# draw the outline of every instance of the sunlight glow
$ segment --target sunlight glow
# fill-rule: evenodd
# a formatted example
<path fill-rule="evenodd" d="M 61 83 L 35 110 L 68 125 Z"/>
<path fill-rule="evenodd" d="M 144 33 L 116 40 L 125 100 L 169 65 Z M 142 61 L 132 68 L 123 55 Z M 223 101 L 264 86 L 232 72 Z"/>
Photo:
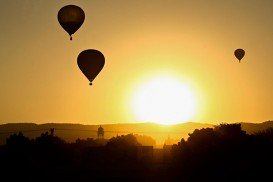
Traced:
<path fill-rule="evenodd" d="M 150 80 L 143 84 L 140 88 L 136 90 L 133 99 L 132 105 L 134 114 L 139 121 L 145 121 L 154 122 L 162 124 L 174 124 L 190 120 L 196 111 L 196 101 L 195 97 L 193 93 L 188 86 L 183 84 L 177 79 L 170 77 L 163 76 L 161 77 L 157 77 Z"/>

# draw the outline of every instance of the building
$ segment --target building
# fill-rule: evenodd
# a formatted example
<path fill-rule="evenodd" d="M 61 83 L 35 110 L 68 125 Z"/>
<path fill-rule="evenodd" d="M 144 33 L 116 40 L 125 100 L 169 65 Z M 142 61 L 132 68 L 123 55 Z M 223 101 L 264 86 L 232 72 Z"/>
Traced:
<path fill-rule="evenodd" d="M 98 128 L 97 135 L 98 139 L 104 139 L 104 130 L 101 126 Z"/>

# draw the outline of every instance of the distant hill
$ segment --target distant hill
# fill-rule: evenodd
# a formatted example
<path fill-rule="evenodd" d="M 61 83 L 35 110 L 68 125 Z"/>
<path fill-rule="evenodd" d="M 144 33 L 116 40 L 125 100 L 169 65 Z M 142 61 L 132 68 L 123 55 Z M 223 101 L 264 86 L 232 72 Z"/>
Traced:
<path fill-rule="evenodd" d="M 273 127 L 273 121 L 264 121 L 266 122 L 258 123 L 241 123 L 242 129 L 246 131 L 250 134 L 253 133 L 263 130 L 264 130 L 270 127 Z"/>
<path fill-rule="evenodd" d="M 189 123 L 184 123 L 170 126 L 166 125 L 162 125 L 153 123 L 133 123 L 109 124 L 101 125 L 105 131 L 105 138 L 110 138 L 119 135 L 131 133 L 135 134 L 152 136 L 157 142 L 157 144 L 163 144 L 166 139 L 180 140 L 182 138 L 187 138 L 189 133 L 190 133 L 196 129 L 212 127 L 215 125 L 209 124 L 191 122 L 187 122 Z M 14 123 L 10 124 L 6 124 L 0 125 L 0 144 L 4 144 L 7 137 L 12 134 L 22 131 L 24 135 L 30 138 L 34 138 L 38 136 L 42 133 L 49 131 L 50 128 L 55 128 L 55 135 L 59 136 L 69 142 L 73 142 L 79 138 L 83 139 L 88 138 L 96 138 L 97 133 L 96 132 L 99 126 L 99 125 L 68 124 L 50 123 L 45 124 L 23 123 Z M 273 127 L 273 121 L 269 121 L 255 124 L 253 123 L 242 123 L 242 128 L 249 133 L 256 132 L 265 129 L 269 127 Z"/>
<path fill-rule="evenodd" d="M 105 131 L 105 138 L 110 138 L 119 135 L 131 133 L 135 134 L 152 136 L 155 140 L 156 138 L 157 144 L 163 144 L 165 140 L 169 137 L 180 140 L 183 137 L 187 137 L 188 133 L 192 132 L 194 129 L 199 128 L 214 127 L 210 124 L 205 124 L 189 122 L 181 124 L 168 126 L 169 125 L 163 125 L 152 123 L 135 123 L 109 124 L 101 125 Z M 23 123 L 13 123 L 11 124 L 6 124 L 0 125 L 0 144 L 5 143 L 5 140 L 10 134 L 15 133 L 22 131 L 24 135 L 30 138 L 34 138 L 41 135 L 39 134 L 49 131 L 50 128 L 55 128 L 55 135 L 59 136 L 69 142 L 73 142 L 79 138 L 83 139 L 88 138 L 96 138 L 97 134 L 96 132 L 99 126 L 100 125 L 93 125 L 71 124 L 67 124 L 51 123 L 45 124 Z"/>

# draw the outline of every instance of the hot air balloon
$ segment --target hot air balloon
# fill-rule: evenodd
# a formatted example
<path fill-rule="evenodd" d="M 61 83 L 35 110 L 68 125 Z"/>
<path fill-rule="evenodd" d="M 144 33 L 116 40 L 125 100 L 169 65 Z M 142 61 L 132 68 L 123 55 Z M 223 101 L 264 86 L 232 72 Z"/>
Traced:
<path fill-rule="evenodd" d="M 104 66 L 105 62 L 105 60 L 104 56 L 100 51 L 92 49 L 82 51 L 78 56 L 77 61 L 78 66 L 82 72 L 87 78 L 90 82 L 90 85 L 92 85 L 92 83 L 96 76 L 97 76 Z"/>
<path fill-rule="evenodd" d="M 244 56 L 245 54 L 245 51 L 242 49 L 236 49 L 234 53 L 234 54 L 239 61 L 239 63 Z"/>
<path fill-rule="evenodd" d="M 61 8 L 58 13 L 58 20 L 63 29 L 70 35 L 70 40 L 72 40 L 72 34 L 73 34 L 80 28 L 83 23 L 85 18 L 85 14 L 83 10 L 79 7 L 74 5 L 68 5 Z"/>

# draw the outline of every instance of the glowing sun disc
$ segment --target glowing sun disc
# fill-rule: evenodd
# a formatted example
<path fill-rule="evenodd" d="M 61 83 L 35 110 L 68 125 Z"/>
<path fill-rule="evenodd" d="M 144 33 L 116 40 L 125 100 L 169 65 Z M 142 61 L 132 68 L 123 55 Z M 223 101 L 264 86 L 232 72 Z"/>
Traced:
<path fill-rule="evenodd" d="M 158 77 L 145 82 L 140 88 L 135 91 L 135 95 L 133 97 L 132 108 L 137 120 L 142 121 L 156 122 L 162 124 L 174 124 L 185 121 L 190 120 L 196 111 L 196 101 L 195 97 L 193 93 L 187 85 L 185 85 L 178 80 L 174 78 L 168 77 Z"/>

